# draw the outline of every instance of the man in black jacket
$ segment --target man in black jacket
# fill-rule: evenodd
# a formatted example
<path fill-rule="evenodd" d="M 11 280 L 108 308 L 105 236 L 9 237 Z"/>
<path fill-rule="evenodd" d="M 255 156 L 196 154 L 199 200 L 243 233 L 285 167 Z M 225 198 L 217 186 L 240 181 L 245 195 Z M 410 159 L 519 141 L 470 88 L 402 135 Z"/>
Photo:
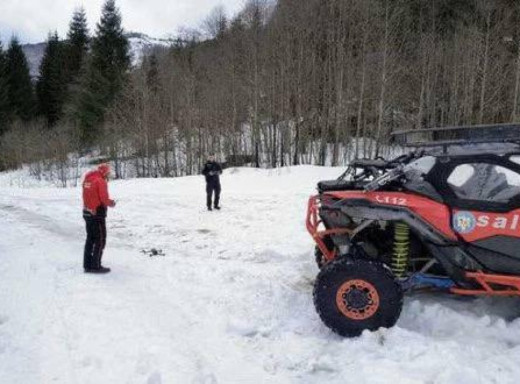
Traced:
<path fill-rule="evenodd" d="M 215 156 L 212 154 L 210 154 L 206 163 L 201 173 L 205 176 L 206 182 L 207 204 L 207 208 L 210 212 L 212 209 L 212 197 L 213 193 L 215 194 L 213 207 L 218 210 L 220 209 L 219 202 L 221 189 L 220 180 L 219 176 L 222 174 L 222 168 L 220 164 L 215 161 Z"/>

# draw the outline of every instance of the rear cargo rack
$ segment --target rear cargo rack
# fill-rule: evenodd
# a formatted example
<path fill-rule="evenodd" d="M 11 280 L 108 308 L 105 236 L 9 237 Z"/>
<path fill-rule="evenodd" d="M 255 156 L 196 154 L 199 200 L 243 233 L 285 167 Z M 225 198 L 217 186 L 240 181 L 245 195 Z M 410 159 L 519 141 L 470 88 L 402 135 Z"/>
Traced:
<path fill-rule="evenodd" d="M 393 143 L 407 147 L 423 148 L 434 147 L 441 147 L 446 154 L 448 151 L 449 147 L 458 146 L 456 147 L 484 144 L 502 144 L 509 143 L 516 147 L 520 148 L 520 123 L 506 124 L 484 125 L 435 128 L 398 131 L 392 133 Z"/>

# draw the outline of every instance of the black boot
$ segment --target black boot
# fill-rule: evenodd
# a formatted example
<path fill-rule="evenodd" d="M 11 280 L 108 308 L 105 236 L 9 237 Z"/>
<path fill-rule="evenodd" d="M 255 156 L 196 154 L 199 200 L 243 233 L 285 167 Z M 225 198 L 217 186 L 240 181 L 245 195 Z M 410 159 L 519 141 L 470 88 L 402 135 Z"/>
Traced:
<path fill-rule="evenodd" d="M 102 266 L 99 268 L 85 268 L 85 273 L 103 274 L 107 273 L 111 271 L 110 268 L 107 268 Z"/>
<path fill-rule="evenodd" d="M 207 209 L 208 211 L 212 211 L 212 210 L 211 206 L 208 206 Z"/>
<path fill-rule="evenodd" d="M 221 209 L 221 207 L 216 205 L 215 207 L 214 205 L 214 209 L 219 210 Z"/>
<path fill-rule="evenodd" d="M 103 249 L 97 248 L 96 251 L 93 256 L 93 265 L 89 268 L 85 268 L 85 272 L 87 273 L 91 273 L 102 274 L 110 272 L 110 268 L 103 267 L 101 264 L 101 261 Z M 102 245 L 98 245 L 98 247 L 100 247 L 104 246 L 104 244 Z"/>

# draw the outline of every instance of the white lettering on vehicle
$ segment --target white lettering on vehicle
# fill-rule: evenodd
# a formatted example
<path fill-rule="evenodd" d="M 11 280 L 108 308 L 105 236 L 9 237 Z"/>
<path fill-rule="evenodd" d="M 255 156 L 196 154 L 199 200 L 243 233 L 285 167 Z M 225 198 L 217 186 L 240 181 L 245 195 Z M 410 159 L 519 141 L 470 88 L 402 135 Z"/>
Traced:
<path fill-rule="evenodd" d="M 380 203 L 387 204 L 397 205 L 402 206 L 406 206 L 407 204 L 407 199 L 405 198 L 387 196 L 375 195 L 375 200 Z"/>
<path fill-rule="evenodd" d="M 476 215 L 470 212 L 460 211 L 455 214 L 453 218 L 453 226 L 456 231 L 463 234 L 470 233 L 478 227 L 482 228 L 491 227 L 496 229 L 509 230 L 517 230 L 520 222 L 520 215 L 516 214 L 510 217 L 498 216 L 493 218 L 488 215 L 483 214 L 481 215 Z"/>
<path fill-rule="evenodd" d="M 502 217 L 496 217 L 491 221 L 490 217 L 485 215 L 477 216 L 477 227 L 487 227 L 491 225 L 493 228 L 500 229 L 507 229 L 516 230 L 518 227 L 520 216 L 515 214 L 512 218 Z"/>

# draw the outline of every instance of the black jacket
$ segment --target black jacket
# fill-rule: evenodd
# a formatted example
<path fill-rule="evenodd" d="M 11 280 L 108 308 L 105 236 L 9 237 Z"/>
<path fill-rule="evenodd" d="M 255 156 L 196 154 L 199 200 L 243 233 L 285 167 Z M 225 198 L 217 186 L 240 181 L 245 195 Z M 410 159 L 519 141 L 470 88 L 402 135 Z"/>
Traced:
<path fill-rule="evenodd" d="M 205 177 L 206 181 L 206 183 L 215 185 L 220 184 L 220 181 L 219 177 L 221 173 L 222 175 L 222 168 L 220 164 L 216 162 L 208 161 L 205 165 L 202 171 L 202 173 Z"/>

